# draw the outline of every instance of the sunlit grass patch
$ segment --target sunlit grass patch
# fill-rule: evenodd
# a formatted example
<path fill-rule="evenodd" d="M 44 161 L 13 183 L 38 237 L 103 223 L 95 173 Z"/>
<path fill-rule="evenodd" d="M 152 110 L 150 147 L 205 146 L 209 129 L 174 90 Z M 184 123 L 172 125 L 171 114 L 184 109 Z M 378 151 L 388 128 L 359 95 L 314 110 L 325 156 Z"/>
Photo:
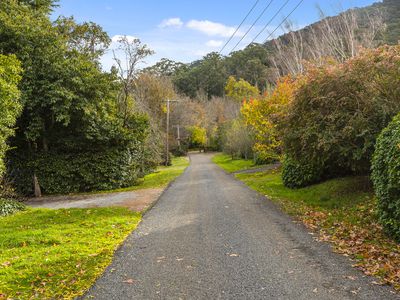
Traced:
<path fill-rule="evenodd" d="M 98 208 L 94 209 L 64 209 L 58 210 L 32 209 L 9 216 L 0 218 L 0 298 L 25 299 L 71 299 L 85 292 L 110 263 L 114 252 L 131 231 L 135 229 L 141 218 L 141 214 L 132 212 L 124 208 Z"/>
<path fill-rule="evenodd" d="M 254 160 L 235 159 L 231 159 L 233 158 L 229 155 L 223 154 L 224 153 L 220 153 L 213 156 L 212 161 L 228 172 L 231 173 L 241 170 L 249 169 L 256 166 L 253 161 Z"/>

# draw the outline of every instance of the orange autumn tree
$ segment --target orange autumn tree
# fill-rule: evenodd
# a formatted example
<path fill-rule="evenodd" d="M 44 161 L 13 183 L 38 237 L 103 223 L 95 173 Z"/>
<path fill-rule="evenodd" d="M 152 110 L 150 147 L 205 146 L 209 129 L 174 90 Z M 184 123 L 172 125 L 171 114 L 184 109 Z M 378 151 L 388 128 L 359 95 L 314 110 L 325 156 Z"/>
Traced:
<path fill-rule="evenodd" d="M 257 154 L 259 160 L 266 161 L 280 160 L 282 153 L 282 144 L 281 137 L 279 133 L 279 127 L 282 126 L 283 121 L 288 112 L 288 105 L 292 100 L 294 93 L 301 82 L 300 78 L 295 79 L 290 76 L 285 76 L 278 80 L 277 84 L 272 92 L 266 92 L 262 97 L 251 99 L 248 101 L 244 101 L 241 110 L 244 119 L 247 126 L 251 127 L 255 134 L 256 141 L 252 150 Z"/>

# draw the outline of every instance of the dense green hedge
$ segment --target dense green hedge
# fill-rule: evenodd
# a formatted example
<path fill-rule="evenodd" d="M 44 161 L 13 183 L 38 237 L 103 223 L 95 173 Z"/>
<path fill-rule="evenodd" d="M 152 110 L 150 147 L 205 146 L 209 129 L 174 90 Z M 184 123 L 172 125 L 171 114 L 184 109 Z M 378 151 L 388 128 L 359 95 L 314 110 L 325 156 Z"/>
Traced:
<path fill-rule="evenodd" d="M 143 152 L 139 151 L 138 147 L 126 147 L 120 148 L 114 147 L 110 147 L 76 152 L 69 152 L 65 153 L 53 152 L 42 153 L 31 159 L 24 159 L 22 154 L 13 157 L 10 162 L 13 166 L 13 180 L 18 192 L 27 195 L 33 194 L 33 172 L 35 170 L 41 189 L 44 194 L 59 194 L 90 191 L 97 190 L 105 190 L 130 186 L 135 184 L 139 178 L 145 175 L 151 167 L 143 158 Z"/>
<path fill-rule="evenodd" d="M 400 242 L 400 113 L 393 120 L 382 132 L 377 140 L 376 147 L 372 163 L 372 178 L 374 185 L 376 195 L 378 199 L 378 211 L 381 223 L 388 232 Z"/>
<path fill-rule="evenodd" d="M 316 183 L 321 180 L 322 177 L 321 168 L 315 165 L 308 163 L 301 163 L 292 158 L 285 156 L 283 161 L 282 168 L 282 178 L 284 185 L 290 188 L 298 188 L 306 186 L 311 184 Z"/>

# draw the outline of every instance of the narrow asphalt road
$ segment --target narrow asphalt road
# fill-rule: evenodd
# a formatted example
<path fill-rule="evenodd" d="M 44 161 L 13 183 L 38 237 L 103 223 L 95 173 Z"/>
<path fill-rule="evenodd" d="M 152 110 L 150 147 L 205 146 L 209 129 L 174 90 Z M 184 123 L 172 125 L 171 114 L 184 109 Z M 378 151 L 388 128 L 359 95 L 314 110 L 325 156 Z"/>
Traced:
<path fill-rule="evenodd" d="M 372 284 L 375 279 L 364 275 L 351 267 L 351 261 L 345 257 L 333 253 L 328 244 L 316 242 L 303 226 L 294 222 L 262 196 L 246 187 L 211 162 L 211 155 L 205 154 L 191 155 L 191 164 L 182 176 L 165 192 L 152 210 L 147 213 L 139 227 L 116 253 L 113 263 L 84 297 L 88 299 L 270 299 L 400 299 L 389 287 L 383 287 Z"/>

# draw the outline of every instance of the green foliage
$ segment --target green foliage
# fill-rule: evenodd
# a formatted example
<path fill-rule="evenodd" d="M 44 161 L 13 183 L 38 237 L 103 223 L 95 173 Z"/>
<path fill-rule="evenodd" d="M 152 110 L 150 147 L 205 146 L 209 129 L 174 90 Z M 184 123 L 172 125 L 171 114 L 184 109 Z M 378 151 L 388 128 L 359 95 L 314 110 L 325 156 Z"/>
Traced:
<path fill-rule="evenodd" d="M 310 163 L 320 168 L 317 173 L 305 171 L 310 177 L 304 182 L 319 181 L 315 176 L 322 175 L 326 178 L 350 174 L 368 174 L 370 170 L 370 162 L 377 136 L 399 110 L 400 104 L 400 46 L 386 46 L 373 50 L 366 50 L 360 55 L 341 64 L 329 63 L 321 67 L 310 68 L 304 76 L 303 82 L 297 90 L 290 106 L 288 115 L 280 132 L 283 138 L 284 148 L 285 153 L 294 161 Z"/>
<path fill-rule="evenodd" d="M 140 178 L 150 171 L 142 161 L 142 153 L 138 147 L 123 147 L 119 149 L 115 147 L 110 147 L 93 150 L 87 150 L 83 152 L 73 152 L 71 151 L 63 153 L 59 151 L 55 152 L 50 151 L 36 156 L 34 160 L 24 161 L 23 157 L 18 160 L 21 164 L 19 173 L 14 182 L 18 191 L 24 194 L 33 194 L 32 178 L 34 170 L 41 185 L 42 192 L 46 194 L 55 194 L 85 192 L 96 190 L 106 190 L 126 187 L 135 185 Z"/>
<path fill-rule="evenodd" d="M 375 3 L 372 7 L 367 7 L 366 10 L 370 10 L 374 7 L 377 7 L 383 10 L 385 18 L 385 22 L 387 27 L 384 39 L 385 43 L 393 45 L 397 45 L 400 40 L 400 2 L 396 0 L 383 0 L 383 2 L 379 2 Z"/>
<path fill-rule="evenodd" d="M 188 157 L 175 157 L 171 159 L 171 166 L 160 166 L 151 173 L 146 175 L 141 179 L 140 179 L 136 185 L 123 188 L 108 190 L 104 191 L 104 190 L 98 192 L 100 193 L 112 193 L 126 191 L 131 191 L 143 189 L 154 188 L 160 188 L 165 187 L 172 181 L 182 174 L 186 168 L 189 164 Z"/>
<path fill-rule="evenodd" d="M 149 124 L 147 117 L 126 107 L 122 109 L 118 97 L 121 87 L 115 70 L 109 73 L 102 71 L 98 60 L 111 40 L 99 25 L 92 23 L 76 24 L 73 18 L 61 18 L 52 24 L 46 9 L 34 9 L 29 5 L 25 5 L 20 1 L 6 0 L 0 2 L 0 52 L 14 54 L 20 60 L 25 71 L 20 86 L 23 109 L 21 116 L 17 121 L 16 135 L 10 140 L 13 151 L 9 155 L 8 171 L 10 176 L 14 178 L 20 191 L 31 192 L 33 184 L 32 177 L 36 175 L 45 193 L 57 193 L 116 188 L 131 185 L 141 176 L 154 167 L 156 161 L 148 146 Z"/>
<path fill-rule="evenodd" d="M 372 178 L 374 185 L 375 191 L 378 201 L 379 215 L 380 221 L 385 228 L 396 240 L 400 241 L 400 114 L 398 114 L 388 126 L 382 132 L 378 137 L 372 163 Z"/>
<path fill-rule="evenodd" d="M 184 66 L 184 64 L 179 62 L 176 62 L 166 58 L 162 58 L 161 60 L 152 66 L 147 68 L 143 69 L 143 73 L 147 73 L 158 76 L 162 77 L 163 76 L 173 76 L 177 71 L 178 70 Z"/>
<path fill-rule="evenodd" d="M 207 54 L 202 60 L 193 62 L 189 65 L 185 65 L 178 67 L 173 78 L 173 81 L 178 91 L 185 94 L 190 97 L 195 98 L 198 92 L 201 91 L 205 93 L 210 99 L 213 96 L 223 96 L 224 92 L 224 87 L 228 76 L 226 70 L 222 56 L 215 52 Z"/>
<path fill-rule="evenodd" d="M 21 105 L 19 101 L 20 93 L 18 89 L 18 85 L 21 79 L 20 74 L 22 70 L 19 62 L 15 56 L 5 56 L 0 54 L 0 176 L 4 174 L 5 167 L 3 159 L 6 152 L 9 148 L 6 142 L 9 137 L 14 134 L 14 127 L 16 119 L 21 111 Z"/>
<path fill-rule="evenodd" d="M 270 70 L 269 52 L 263 45 L 257 44 L 249 44 L 245 49 L 238 51 L 233 52 L 231 55 L 225 58 L 225 64 L 229 75 L 231 75 L 237 78 L 242 78 L 253 86 L 257 87 L 261 91 L 265 88 L 270 80 L 269 76 Z"/>
<path fill-rule="evenodd" d="M 140 214 L 132 212 L 124 208 L 98 208 L 94 209 L 64 209 L 58 210 L 32 209 L 9 216 L 0 219 L 0 261 L 3 265 L 0 269 L 0 292 L 7 299 L 74 299 L 84 293 L 104 271 L 107 266 L 111 263 L 114 252 L 131 231 L 135 229 L 141 218 Z"/>
<path fill-rule="evenodd" d="M 10 215 L 15 213 L 19 211 L 22 211 L 26 209 L 26 206 L 23 204 L 14 200 L 12 200 L 4 199 L 0 198 L 0 217 L 2 217 Z"/>
<path fill-rule="evenodd" d="M 233 76 L 237 78 L 241 78 L 253 86 L 261 90 L 267 86 L 269 69 L 268 52 L 262 45 L 252 44 L 241 51 L 237 51 L 227 57 L 223 57 L 215 52 L 208 54 L 200 60 L 187 65 L 183 65 L 165 60 L 160 62 L 155 68 L 155 72 L 159 72 L 158 69 L 167 70 L 166 72 L 160 71 L 164 74 L 172 74 L 174 83 L 178 91 L 194 99 L 199 92 L 204 92 L 210 98 L 213 96 L 223 96 L 225 86 L 229 76 Z"/>
<path fill-rule="evenodd" d="M 227 96 L 239 101 L 249 100 L 251 98 L 259 96 L 260 92 L 259 92 L 258 88 L 253 86 L 245 80 L 241 79 L 237 81 L 233 76 L 230 76 L 225 87 L 225 92 Z"/>
<path fill-rule="evenodd" d="M 282 180 L 285 186 L 291 188 L 298 188 L 307 186 L 322 180 L 321 168 L 317 166 L 312 164 L 312 162 L 299 162 L 292 158 L 285 156 L 283 160 L 282 169 Z"/>
<path fill-rule="evenodd" d="M 110 38 L 104 30 L 98 25 L 92 22 L 85 22 L 81 24 L 76 23 L 73 17 L 59 17 L 55 22 L 57 31 L 62 35 L 67 42 L 68 48 L 71 50 L 75 50 L 81 53 L 89 56 L 94 59 L 98 59 L 102 55 L 103 55 L 109 46 L 111 42 Z"/>

